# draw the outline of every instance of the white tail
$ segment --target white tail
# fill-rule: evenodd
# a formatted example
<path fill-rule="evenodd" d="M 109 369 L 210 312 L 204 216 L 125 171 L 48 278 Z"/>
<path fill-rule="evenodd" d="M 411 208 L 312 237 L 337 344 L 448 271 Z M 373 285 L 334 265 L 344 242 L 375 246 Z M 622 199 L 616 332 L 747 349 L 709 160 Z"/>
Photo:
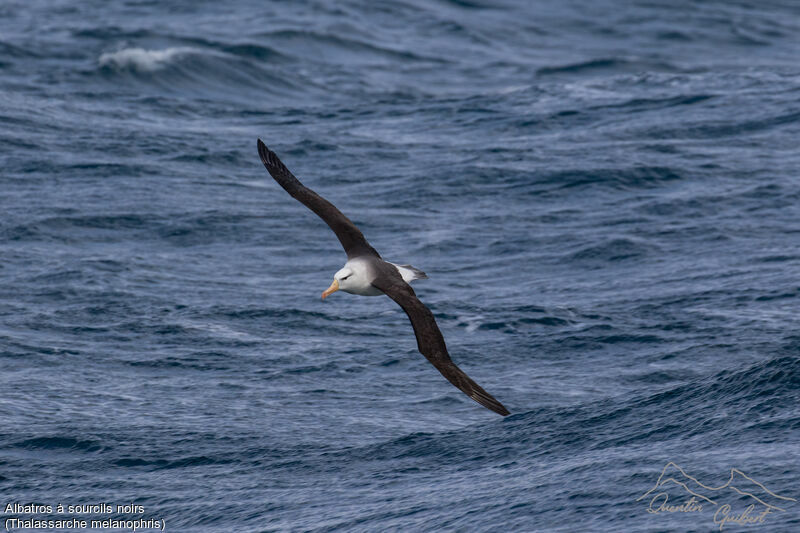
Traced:
<path fill-rule="evenodd" d="M 401 275 L 403 279 L 406 283 L 410 283 L 415 280 L 422 279 L 427 279 L 428 277 L 424 272 L 410 265 L 399 265 L 392 263 L 391 264 L 397 268 Z"/>

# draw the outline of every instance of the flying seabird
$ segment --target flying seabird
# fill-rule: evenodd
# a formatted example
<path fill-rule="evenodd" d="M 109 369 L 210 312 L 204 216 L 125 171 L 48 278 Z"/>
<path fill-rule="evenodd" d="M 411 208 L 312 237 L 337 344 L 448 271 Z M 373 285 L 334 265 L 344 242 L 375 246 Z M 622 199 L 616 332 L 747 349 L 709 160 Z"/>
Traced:
<path fill-rule="evenodd" d="M 427 277 L 424 272 L 408 265 L 398 265 L 383 260 L 376 250 L 369 244 L 359 229 L 332 204 L 301 183 L 259 138 L 257 144 L 260 158 L 272 177 L 293 197 L 318 215 L 335 233 L 347 255 L 347 262 L 334 276 L 333 284 L 321 294 L 323 299 L 339 290 L 358 295 L 369 296 L 387 295 L 399 305 L 408 316 L 415 332 L 419 350 L 440 372 L 451 383 L 479 404 L 503 416 L 511 414 L 504 406 L 462 371 L 450 358 L 442 335 L 432 313 L 417 297 L 409 282 Z"/>

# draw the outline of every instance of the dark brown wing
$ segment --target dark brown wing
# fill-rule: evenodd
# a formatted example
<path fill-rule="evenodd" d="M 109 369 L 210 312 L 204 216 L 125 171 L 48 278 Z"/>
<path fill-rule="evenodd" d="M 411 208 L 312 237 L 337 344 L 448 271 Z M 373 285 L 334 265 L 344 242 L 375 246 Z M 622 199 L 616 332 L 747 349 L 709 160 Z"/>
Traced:
<path fill-rule="evenodd" d="M 381 256 L 369 244 L 359 229 L 332 204 L 304 185 L 294 176 L 280 160 L 274 152 L 270 151 L 259 138 L 257 144 L 260 158 L 272 177 L 294 198 L 310 209 L 326 222 L 336 235 L 349 258 L 365 255 Z"/>
<path fill-rule="evenodd" d="M 411 287 L 403 281 L 399 274 L 395 276 L 387 273 L 382 273 L 371 283 L 401 306 L 408 316 L 414 329 L 418 344 L 418 349 L 441 373 L 447 380 L 471 398 L 483 406 L 501 415 L 506 416 L 510 414 L 504 406 L 482 388 L 457 366 L 450 358 L 442 335 L 431 311 L 419 300 Z"/>

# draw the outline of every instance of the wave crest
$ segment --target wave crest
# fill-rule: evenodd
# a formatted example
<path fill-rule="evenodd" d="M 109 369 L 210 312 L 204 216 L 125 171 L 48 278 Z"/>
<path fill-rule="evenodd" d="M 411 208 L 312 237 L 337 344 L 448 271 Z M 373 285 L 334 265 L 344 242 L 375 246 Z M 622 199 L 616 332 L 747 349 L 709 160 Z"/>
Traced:
<path fill-rule="evenodd" d="M 190 47 L 174 47 L 161 50 L 150 50 L 138 48 L 127 48 L 116 51 L 102 54 L 99 59 L 99 63 L 100 67 L 111 68 L 122 70 L 131 70 L 139 72 L 151 72 L 162 68 L 178 57 L 195 53 L 198 51 Z"/>

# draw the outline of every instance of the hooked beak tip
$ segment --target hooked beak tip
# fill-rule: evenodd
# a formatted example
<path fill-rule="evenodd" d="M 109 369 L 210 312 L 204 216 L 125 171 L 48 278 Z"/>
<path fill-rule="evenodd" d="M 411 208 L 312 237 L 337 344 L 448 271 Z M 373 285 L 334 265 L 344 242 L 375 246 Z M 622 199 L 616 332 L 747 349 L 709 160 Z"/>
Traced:
<path fill-rule="evenodd" d="M 338 280 L 334 279 L 334 280 L 328 289 L 325 290 L 322 294 L 322 298 L 323 300 L 328 296 L 333 293 L 339 290 L 339 285 Z"/>

